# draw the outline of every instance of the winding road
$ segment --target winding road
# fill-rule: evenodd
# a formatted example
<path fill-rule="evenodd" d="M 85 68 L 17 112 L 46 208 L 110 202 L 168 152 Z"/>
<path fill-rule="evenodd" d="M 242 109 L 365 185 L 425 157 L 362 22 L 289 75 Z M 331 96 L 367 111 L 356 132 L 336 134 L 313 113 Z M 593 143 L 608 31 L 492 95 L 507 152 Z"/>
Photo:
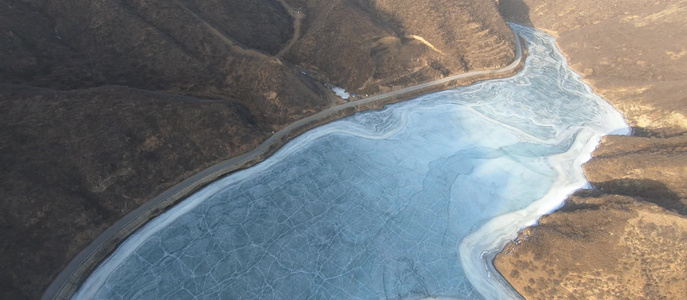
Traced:
<path fill-rule="evenodd" d="M 431 92 L 445 86 L 453 81 L 472 79 L 481 79 L 485 76 L 493 76 L 504 75 L 515 71 L 521 63 L 523 54 L 519 37 L 513 32 L 516 45 L 516 53 L 512 63 L 500 69 L 474 71 L 446 77 L 441 79 L 354 101 L 332 107 L 315 114 L 299 120 L 289 125 L 277 132 L 251 151 L 216 164 L 185 180 L 147 202 L 118 221 L 99 236 L 77 255 L 72 260 L 55 279 L 44 293 L 42 299 L 69 299 L 93 269 L 115 249 L 118 244 L 143 225 L 167 209 L 216 179 L 234 171 L 246 168 L 266 158 L 291 139 L 303 132 L 317 125 L 348 115 L 353 112 L 371 108 L 375 104 L 384 104 L 418 95 L 419 92 Z"/>

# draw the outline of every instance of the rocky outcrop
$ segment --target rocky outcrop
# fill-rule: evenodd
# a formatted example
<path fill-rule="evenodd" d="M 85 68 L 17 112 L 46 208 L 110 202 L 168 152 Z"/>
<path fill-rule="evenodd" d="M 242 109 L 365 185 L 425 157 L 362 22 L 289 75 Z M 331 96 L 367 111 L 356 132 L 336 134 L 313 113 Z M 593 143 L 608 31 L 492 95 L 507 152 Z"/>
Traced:
<path fill-rule="evenodd" d="M 548 31 L 557 36 L 559 46 L 573 68 L 605 99 L 622 112 L 634 130 L 633 136 L 608 136 L 602 140 L 591 161 L 584 165 L 584 172 L 595 189 L 577 193 L 569 198 L 561 209 L 542 218 L 537 226 L 527 229 L 494 260 L 497 269 L 527 299 L 640 299 L 683 299 L 687 288 L 687 263 L 684 250 L 687 243 L 687 182 L 684 175 L 687 171 L 687 102 L 685 96 L 687 81 L 687 41 L 676 37 L 687 34 L 687 1 L 580 1 L 500 0 L 501 11 L 507 18 Z"/>
<path fill-rule="evenodd" d="M 496 3 L 481 1 L 235 0 L 222 1 L 162 0 L 0 0 L 0 193 L 2 200 L 0 263 L 4 272 L 0 276 L 0 299 L 38 298 L 52 279 L 75 254 L 112 223 L 167 188 L 210 165 L 247 151 L 287 124 L 341 102 L 323 84 L 335 84 L 354 92 L 372 94 L 471 70 L 494 68 L 511 63 L 514 54 L 512 34 L 498 14 Z"/>

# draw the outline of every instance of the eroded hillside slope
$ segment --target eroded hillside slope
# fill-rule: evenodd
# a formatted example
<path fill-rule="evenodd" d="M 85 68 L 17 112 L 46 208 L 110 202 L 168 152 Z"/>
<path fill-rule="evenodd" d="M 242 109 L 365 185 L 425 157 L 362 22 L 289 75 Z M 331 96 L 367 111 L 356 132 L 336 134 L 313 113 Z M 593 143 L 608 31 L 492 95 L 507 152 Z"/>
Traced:
<path fill-rule="evenodd" d="M 493 68 L 509 64 L 514 56 L 512 36 L 493 3 L 481 1 L 235 0 L 114 0 L 0 0 L 0 196 L 3 210 L 0 220 L 0 267 L 0 299 L 36 299 L 73 256 L 113 222 L 151 198 L 203 168 L 252 149 L 280 127 L 341 102 L 323 84 L 336 84 L 354 92 L 371 94 L 471 70 Z"/>
<path fill-rule="evenodd" d="M 687 290 L 687 247 L 687 104 L 687 38 L 687 1 L 586 1 L 500 0 L 501 11 L 507 18 L 549 31 L 558 37 L 558 43 L 573 68 L 605 99 L 622 112 L 634 130 L 633 136 L 610 136 L 603 139 L 590 162 L 584 165 L 585 174 L 594 187 L 593 191 L 580 192 L 570 197 L 560 210 L 542 218 L 539 225 L 525 230 L 516 242 L 509 244 L 495 260 L 495 265 L 508 281 L 524 296 L 531 299 L 564 299 L 587 298 L 610 299 L 683 299 Z"/>

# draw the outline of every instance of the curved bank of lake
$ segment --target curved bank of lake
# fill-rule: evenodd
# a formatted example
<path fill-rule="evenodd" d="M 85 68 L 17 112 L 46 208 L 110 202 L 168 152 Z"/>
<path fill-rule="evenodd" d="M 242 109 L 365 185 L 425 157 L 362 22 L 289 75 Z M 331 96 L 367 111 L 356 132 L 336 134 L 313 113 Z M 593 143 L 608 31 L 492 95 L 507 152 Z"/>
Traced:
<path fill-rule="evenodd" d="M 568 194 L 586 184 L 580 167 L 603 134 L 630 132 L 621 115 L 596 95 L 572 73 L 548 36 L 529 28 L 512 25 L 527 41 L 529 55 L 524 70 L 511 78 L 487 81 L 390 105 L 383 110 L 359 113 L 312 130 L 293 140 L 264 162 L 216 181 L 161 215 L 126 240 L 86 281 L 74 298 L 298 298 L 417 298 L 424 297 L 497 298 L 518 296 L 490 272 L 490 256 L 521 229 L 534 223 L 538 217 L 558 206 Z"/>

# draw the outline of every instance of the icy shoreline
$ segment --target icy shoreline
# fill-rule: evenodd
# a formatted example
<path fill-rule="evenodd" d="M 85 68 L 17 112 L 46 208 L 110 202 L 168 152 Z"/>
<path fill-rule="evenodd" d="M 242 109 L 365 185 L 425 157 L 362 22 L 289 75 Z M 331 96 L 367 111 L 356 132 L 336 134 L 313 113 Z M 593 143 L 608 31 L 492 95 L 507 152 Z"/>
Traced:
<path fill-rule="evenodd" d="M 75 297 L 89 298 L 122 295 L 147 298 L 152 293 L 165 298 L 164 289 L 144 290 L 140 293 L 127 294 L 132 287 L 126 279 L 117 279 L 117 272 L 127 275 L 137 268 L 130 262 L 138 260 L 144 269 L 162 264 L 167 257 L 177 258 L 172 264 L 189 265 L 183 262 L 183 255 L 198 251 L 190 246 L 178 250 L 176 245 L 167 245 L 158 235 L 175 223 L 189 222 L 187 215 L 203 208 L 204 203 L 230 189 L 237 186 L 278 166 L 291 155 L 323 140 L 331 144 L 347 145 L 350 137 L 376 141 L 380 143 L 350 153 L 351 162 L 358 161 L 357 153 L 369 149 L 377 149 L 388 140 L 415 143 L 405 151 L 382 153 L 368 152 L 373 158 L 367 164 L 381 163 L 380 168 L 401 167 L 397 170 L 371 177 L 364 169 L 354 176 L 364 176 L 377 185 L 366 188 L 367 183 L 353 180 L 351 184 L 362 184 L 366 193 L 383 187 L 382 182 L 393 188 L 384 192 L 396 195 L 373 207 L 368 202 L 348 204 L 364 209 L 350 216 L 346 210 L 339 211 L 334 217 L 363 224 L 343 224 L 334 238 L 344 236 L 344 242 L 329 239 L 330 248 L 333 243 L 345 248 L 351 242 L 355 254 L 380 263 L 378 268 L 367 269 L 363 266 L 339 270 L 344 273 L 365 269 L 365 276 L 380 275 L 387 276 L 406 271 L 405 267 L 389 264 L 397 259 L 406 257 L 415 264 L 427 263 L 434 265 L 416 272 L 423 283 L 402 281 L 402 277 L 389 281 L 365 283 L 356 295 L 379 296 L 389 292 L 413 297 L 434 296 L 459 296 L 460 291 L 471 294 L 474 289 L 488 298 L 514 297 L 508 287 L 500 285 L 501 294 L 487 294 L 499 284 L 487 279 L 490 275 L 482 253 L 497 251 L 521 229 L 534 223 L 539 216 L 556 208 L 567 195 L 586 184 L 580 168 L 581 163 L 588 158 L 599 137 L 610 132 L 623 133 L 628 130 L 620 115 L 579 81 L 574 73 L 570 72 L 554 46 L 551 38 L 531 29 L 514 26 L 516 30 L 527 37 L 533 62 L 529 62 L 523 72 L 511 78 L 480 83 L 472 86 L 429 95 L 390 107 L 380 112 L 364 113 L 317 128 L 296 139 L 262 163 L 212 184 L 154 220 L 130 238 L 94 272 Z M 453 207 L 458 203 L 470 202 L 478 197 L 487 208 L 494 199 L 509 194 L 523 195 L 539 201 L 523 203 L 496 202 L 495 209 L 482 218 L 471 216 L 462 230 L 473 233 L 462 239 L 466 233 L 455 232 L 449 240 L 456 241 L 455 246 L 447 245 L 441 231 L 455 229 L 440 227 L 438 223 L 449 225 L 463 224 L 457 214 L 475 214 L 480 208 Z M 548 75 L 535 79 L 526 77 L 530 65 L 543 65 L 560 80 L 571 80 L 576 82 L 556 82 L 557 86 L 567 93 L 541 94 L 549 91 L 532 90 L 528 87 L 547 84 Z M 411 225 L 402 230 L 418 230 L 433 237 L 422 239 L 383 229 L 390 223 L 380 224 L 372 219 L 363 219 L 360 215 L 379 208 L 379 216 L 397 226 L 395 218 Z M 557 176 L 549 189 L 533 192 L 519 187 L 503 174 L 536 178 L 535 185 L 545 180 L 550 168 Z M 579 106 L 569 108 L 566 100 L 550 104 L 544 99 L 528 102 L 527 98 L 558 97 L 591 97 Z M 421 217 L 406 207 L 421 208 L 438 204 L 451 206 L 451 214 L 439 216 L 440 212 L 428 211 Z M 450 287 L 455 272 L 464 273 L 473 287 L 456 290 Z M 429 243 L 444 253 L 435 258 L 417 257 L 421 253 L 436 255 L 425 250 L 421 243 Z M 401 254 L 385 250 L 379 246 L 388 247 L 390 243 L 399 247 L 418 247 L 417 251 Z M 267 256 L 279 256 L 287 249 L 276 252 L 269 246 L 283 241 L 276 239 L 261 247 Z M 340 289 L 324 281 L 315 290 L 331 295 Z M 157 248 L 149 245 L 151 240 L 158 242 L 165 254 L 156 262 L 151 255 Z M 418 183 L 394 176 L 403 170 L 422 178 Z M 377 234 L 384 233 L 382 243 L 366 232 L 367 228 L 377 228 Z M 360 241 L 370 241 L 374 251 L 359 249 Z M 251 197 L 259 201 L 271 192 L 264 190 Z M 331 182 L 318 182 L 316 190 L 330 188 Z M 462 265 L 462 270 L 443 268 L 441 264 Z M 291 237 L 298 239 L 313 233 L 306 230 Z M 275 237 L 295 234 L 288 227 Z M 495 190 L 483 195 L 477 193 L 491 185 Z M 283 260 L 266 258 L 281 267 L 286 264 Z M 423 116 L 434 112 L 447 120 L 448 124 L 435 116 Z M 206 273 L 213 276 L 221 260 Z M 155 276 L 156 283 L 163 284 L 169 279 Z M 322 234 L 309 242 L 332 238 Z M 488 181 L 481 183 L 465 176 L 479 177 Z M 181 225 L 186 232 L 199 225 Z M 416 285 L 425 289 L 423 293 L 412 292 Z M 345 135 L 344 144 L 331 138 Z M 567 111 L 580 112 L 580 116 L 569 117 Z M 249 238 L 252 242 L 243 246 L 252 247 L 259 238 Z M 436 182 L 446 182 L 449 186 L 435 187 Z M 299 217 L 297 209 L 286 219 Z M 515 212 L 502 215 L 511 207 L 516 207 Z M 545 160 L 550 165 L 535 170 Z M 445 170 L 435 168 L 443 165 L 454 166 Z M 485 128 L 485 124 L 494 124 L 498 129 Z M 569 128 L 581 121 L 581 129 Z M 426 149 L 418 149 L 419 145 L 434 145 Z M 602 114 L 585 117 L 584 112 Z M 334 158 L 340 149 L 332 147 Z M 210 288 L 220 290 L 221 282 Z M 269 274 L 256 277 L 267 280 Z M 489 136 L 494 141 L 480 141 Z M 383 194 L 368 199 L 385 198 Z M 460 243 L 460 257 L 455 249 Z M 282 214 L 277 211 L 269 220 Z M 425 200 L 436 195 L 438 200 Z M 405 190 L 394 189 L 402 184 Z M 337 256 L 348 253 L 331 252 Z M 307 268 L 297 272 L 310 273 Z M 405 132 L 418 127 L 417 132 Z M 358 191 L 348 191 L 351 197 Z M 467 194 L 467 200 L 457 199 Z M 540 142 L 543 146 L 531 146 Z M 399 208 L 388 206 L 401 204 Z M 284 182 L 293 182 L 290 177 Z M 494 162 L 482 164 L 490 159 Z M 270 202 L 278 206 L 282 203 Z"/>

